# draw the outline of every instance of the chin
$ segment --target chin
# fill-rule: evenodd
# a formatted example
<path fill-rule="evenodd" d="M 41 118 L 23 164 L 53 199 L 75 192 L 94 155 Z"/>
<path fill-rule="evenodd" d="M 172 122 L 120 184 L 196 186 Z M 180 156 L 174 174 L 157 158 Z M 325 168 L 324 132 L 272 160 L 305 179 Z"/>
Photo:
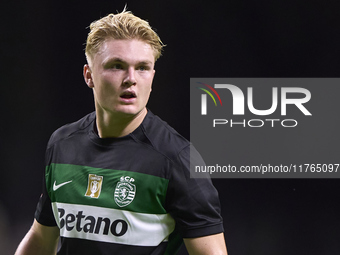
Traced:
<path fill-rule="evenodd" d="M 143 110 L 145 108 L 139 109 L 135 107 L 121 107 L 121 108 L 116 110 L 117 113 L 123 114 L 127 116 L 134 116 L 140 114 Z"/>

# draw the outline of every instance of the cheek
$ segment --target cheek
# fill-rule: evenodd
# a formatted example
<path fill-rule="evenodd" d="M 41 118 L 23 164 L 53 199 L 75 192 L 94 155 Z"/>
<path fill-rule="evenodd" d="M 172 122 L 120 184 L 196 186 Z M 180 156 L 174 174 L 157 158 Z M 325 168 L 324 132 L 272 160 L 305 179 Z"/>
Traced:
<path fill-rule="evenodd" d="M 149 97 L 152 90 L 152 87 L 151 86 L 147 86 L 149 87 L 145 88 L 144 93 L 145 97 Z"/>
<path fill-rule="evenodd" d="M 107 93 L 112 94 L 116 93 L 117 89 L 119 86 L 117 82 L 111 77 L 108 77 L 104 76 L 98 81 L 97 86 L 101 91 L 101 93 Z"/>
<path fill-rule="evenodd" d="M 148 101 L 150 96 L 151 91 L 150 87 L 146 88 L 145 88 L 141 94 L 141 98 L 140 103 L 143 105 L 147 104 Z"/>

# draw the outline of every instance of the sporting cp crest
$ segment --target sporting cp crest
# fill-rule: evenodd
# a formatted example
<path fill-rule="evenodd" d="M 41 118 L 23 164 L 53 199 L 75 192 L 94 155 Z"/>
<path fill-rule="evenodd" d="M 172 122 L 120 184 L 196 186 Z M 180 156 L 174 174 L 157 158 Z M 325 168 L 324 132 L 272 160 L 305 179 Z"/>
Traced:
<path fill-rule="evenodd" d="M 85 194 L 85 196 L 93 198 L 98 198 L 101 192 L 103 177 L 104 176 L 98 176 L 94 174 L 89 174 L 88 179 L 88 185 L 87 190 Z"/>
<path fill-rule="evenodd" d="M 115 192 L 114 195 L 114 199 L 116 203 L 119 207 L 123 207 L 129 205 L 133 200 L 135 196 L 136 190 L 136 186 L 131 182 L 134 182 L 134 179 L 129 177 L 130 176 L 122 176 L 116 186 Z"/>

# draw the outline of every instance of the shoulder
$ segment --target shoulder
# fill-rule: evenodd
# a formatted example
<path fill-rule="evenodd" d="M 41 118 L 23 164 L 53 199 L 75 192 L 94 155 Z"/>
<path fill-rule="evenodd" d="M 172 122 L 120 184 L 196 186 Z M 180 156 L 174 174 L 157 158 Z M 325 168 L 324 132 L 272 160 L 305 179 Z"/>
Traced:
<path fill-rule="evenodd" d="M 67 124 L 59 128 L 52 134 L 50 139 L 48 143 L 48 147 L 61 140 L 65 139 L 69 137 L 85 130 L 94 122 L 95 118 L 95 112 L 92 112 L 79 120 L 75 122 Z"/>
<path fill-rule="evenodd" d="M 141 126 L 145 135 L 148 139 L 153 147 L 158 151 L 161 152 L 167 156 L 170 157 L 178 156 L 184 150 L 190 147 L 190 142 L 181 135 L 173 128 L 159 117 L 153 114 L 149 110 L 147 115 Z"/>

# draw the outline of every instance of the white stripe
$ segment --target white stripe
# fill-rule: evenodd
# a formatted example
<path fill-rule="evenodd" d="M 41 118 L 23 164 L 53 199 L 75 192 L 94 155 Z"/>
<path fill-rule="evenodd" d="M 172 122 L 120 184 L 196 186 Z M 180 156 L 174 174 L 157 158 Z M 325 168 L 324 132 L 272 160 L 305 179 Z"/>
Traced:
<path fill-rule="evenodd" d="M 144 246 L 156 246 L 163 241 L 167 241 L 168 237 L 175 227 L 175 223 L 172 217 L 168 214 L 153 214 L 139 213 L 121 210 L 98 207 L 92 206 L 61 203 L 54 202 L 52 203 L 53 213 L 60 228 L 60 223 L 64 223 L 60 231 L 60 235 L 64 237 L 77 238 L 104 242 Z M 86 223 L 88 227 L 92 220 L 86 219 L 87 216 L 91 216 L 95 218 L 94 228 L 98 224 L 98 217 L 110 219 L 110 224 L 108 234 L 104 234 L 105 222 L 102 222 L 100 228 L 99 233 L 95 233 L 85 232 L 83 228 Z M 116 236 L 109 230 L 113 224 L 113 228 L 116 233 L 121 233 L 122 223 L 111 224 L 117 220 L 124 220 L 127 224 L 127 230 L 125 234 L 120 236 Z M 59 217 L 58 209 L 62 209 L 65 210 L 65 214 L 60 218 Z M 80 224 L 81 231 L 77 231 L 77 220 Z M 69 229 L 67 231 L 66 224 Z M 82 214 L 77 214 L 82 211 Z"/>
<path fill-rule="evenodd" d="M 201 97 L 201 115 L 207 115 L 207 96 L 206 94 L 202 94 Z"/>

